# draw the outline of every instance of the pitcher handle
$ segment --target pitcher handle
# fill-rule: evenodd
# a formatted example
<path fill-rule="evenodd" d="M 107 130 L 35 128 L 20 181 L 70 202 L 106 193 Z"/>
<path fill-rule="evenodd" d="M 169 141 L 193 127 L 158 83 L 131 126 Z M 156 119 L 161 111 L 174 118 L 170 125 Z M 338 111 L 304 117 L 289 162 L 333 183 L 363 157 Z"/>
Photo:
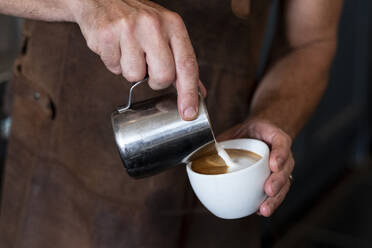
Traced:
<path fill-rule="evenodd" d="M 117 109 L 118 113 L 122 113 L 129 109 L 130 109 L 132 102 L 132 92 L 135 87 L 143 83 L 148 81 L 148 76 L 145 77 L 145 78 L 140 81 L 136 82 L 133 83 L 129 91 L 129 94 L 127 106 L 123 107 L 121 107 Z"/>

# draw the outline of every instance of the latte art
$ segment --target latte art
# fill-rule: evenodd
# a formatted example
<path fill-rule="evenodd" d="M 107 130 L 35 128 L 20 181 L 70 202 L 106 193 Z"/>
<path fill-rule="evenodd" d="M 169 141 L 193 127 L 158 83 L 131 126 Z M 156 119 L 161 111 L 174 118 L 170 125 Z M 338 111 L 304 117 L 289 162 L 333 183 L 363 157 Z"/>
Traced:
<path fill-rule="evenodd" d="M 262 157 L 255 153 L 247 150 L 237 149 L 224 149 L 228 155 L 230 160 L 233 164 L 232 166 L 228 166 L 225 162 L 217 153 L 205 156 L 192 161 L 191 168 L 195 172 L 203 174 L 209 174 L 213 175 L 218 174 L 222 174 L 231 172 L 246 168 L 250 166 L 259 161 Z"/>

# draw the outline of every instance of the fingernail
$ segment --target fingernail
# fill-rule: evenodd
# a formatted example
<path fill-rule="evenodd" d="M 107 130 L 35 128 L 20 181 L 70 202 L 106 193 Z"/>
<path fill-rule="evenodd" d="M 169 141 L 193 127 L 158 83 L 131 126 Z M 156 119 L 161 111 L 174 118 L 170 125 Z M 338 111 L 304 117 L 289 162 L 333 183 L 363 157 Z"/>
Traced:
<path fill-rule="evenodd" d="M 189 120 L 191 120 L 195 118 L 196 116 L 196 111 L 194 107 L 188 107 L 184 112 L 184 117 Z"/>
<path fill-rule="evenodd" d="M 279 181 L 273 181 L 271 187 L 271 189 L 273 196 L 277 194 L 279 191 L 280 185 Z"/>

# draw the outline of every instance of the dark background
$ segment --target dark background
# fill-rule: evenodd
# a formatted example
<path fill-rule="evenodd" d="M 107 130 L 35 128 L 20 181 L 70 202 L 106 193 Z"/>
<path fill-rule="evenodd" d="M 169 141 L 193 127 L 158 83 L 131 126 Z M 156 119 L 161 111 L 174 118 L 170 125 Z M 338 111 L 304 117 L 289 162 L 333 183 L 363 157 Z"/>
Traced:
<path fill-rule="evenodd" d="M 339 31 L 339 46 L 332 68 L 328 88 L 315 114 L 294 142 L 293 150 L 296 162 L 293 185 L 284 203 L 271 218 L 262 218 L 262 239 L 264 247 L 372 247 L 372 214 L 371 210 L 372 200 L 371 117 L 372 37 L 372 0 L 345 0 Z M 21 20 L 0 15 L 0 167 L 2 171 L 11 120 L 3 106 L 5 89 L 11 78 L 11 66 L 19 49 Z M 270 15 L 266 41 L 262 53 L 261 68 L 264 68 L 266 55 L 270 49 L 271 39 L 278 14 L 278 0 L 274 0 Z M 262 69 L 257 72 L 259 76 Z"/>

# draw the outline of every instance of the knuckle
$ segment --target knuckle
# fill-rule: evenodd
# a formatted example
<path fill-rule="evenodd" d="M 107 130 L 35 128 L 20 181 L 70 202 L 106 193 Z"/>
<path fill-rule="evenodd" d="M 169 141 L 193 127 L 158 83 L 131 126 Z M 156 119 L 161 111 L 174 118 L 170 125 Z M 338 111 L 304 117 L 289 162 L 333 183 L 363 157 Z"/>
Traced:
<path fill-rule="evenodd" d="M 140 71 L 133 71 L 135 70 L 128 71 L 124 71 L 123 69 L 122 73 L 123 77 L 129 82 L 136 82 L 141 80 L 145 77 L 145 73 L 144 73 Z"/>
<path fill-rule="evenodd" d="M 179 96 L 185 99 L 192 99 L 193 101 L 198 98 L 197 92 L 197 88 L 195 88 L 189 87 L 191 88 L 184 89 L 180 91 L 178 91 Z"/>
<path fill-rule="evenodd" d="M 284 151 L 286 150 L 275 150 L 278 152 L 274 153 L 275 151 L 273 152 L 274 154 L 274 157 L 273 157 L 278 168 L 279 169 L 284 166 L 285 163 L 288 159 L 288 154 Z"/>
<path fill-rule="evenodd" d="M 88 48 L 94 52 L 98 54 L 99 52 L 98 45 L 95 39 L 91 38 L 88 38 L 86 41 Z"/>
<path fill-rule="evenodd" d="M 135 26 L 134 21 L 128 18 L 124 18 L 124 17 L 119 21 L 118 22 L 118 30 L 119 30 L 125 35 L 131 34 L 134 33 Z"/>
<path fill-rule="evenodd" d="M 150 76 L 149 79 L 149 84 L 151 88 L 155 90 L 159 90 L 167 88 L 170 84 L 166 82 L 161 81 L 153 78 L 153 77 Z"/>
<path fill-rule="evenodd" d="M 120 67 L 116 66 L 109 66 L 111 67 L 107 67 L 109 71 L 113 73 L 114 74 L 118 75 L 122 72 L 121 71 Z"/>
<path fill-rule="evenodd" d="M 113 71 L 117 71 L 117 68 L 120 68 L 120 62 L 117 56 L 118 55 L 109 50 L 103 50 L 102 52 L 101 50 L 100 57 L 101 59 L 105 65 L 110 71 L 115 70 Z"/>
<path fill-rule="evenodd" d="M 180 61 L 180 69 L 188 73 L 197 73 L 198 69 L 198 65 L 195 57 L 193 56 L 188 56 L 184 58 Z"/>
<path fill-rule="evenodd" d="M 280 147 L 275 150 L 274 149 L 274 153 L 276 151 L 275 155 L 276 160 L 281 161 L 279 162 L 284 163 L 288 158 L 288 154 L 287 150 Z"/>
<path fill-rule="evenodd" d="M 282 130 L 282 135 L 285 142 L 290 145 L 292 143 L 292 139 L 291 138 L 288 134 L 283 131 Z"/>
<path fill-rule="evenodd" d="M 119 69 L 115 69 L 111 70 L 112 73 L 116 75 L 120 75 L 121 73 L 120 67 Z"/>
<path fill-rule="evenodd" d="M 175 79 L 175 75 L 174 71 L 168 70 L 165 71 L 161 73 L 157 73 L 156 76 L 152 77 L 152 80 L 159 84 L 163 84 L 169 86 Z"/>
<path fill-rule="evenodd" d="M 159 28 L 161 25 L 160 17 L 159 16 L 156 12 L 148 11 L 143 11 L 141 14 L 141 18 L 144 23 L 147 27 L 150 27 L 154 30 L 159 30 Z"/>
<path fill-rule="evenodd" d="M 173 24 L 174 25 L 178 26 L 182 25 L 183 27 L 184 23 L 182 18 L 178 13 L 171 11 L 167 11 L 165 14 L 165 16 L 168 22 Z"/>
<path fill-rule="evenodd" d="M 283 150 L 283 152 L 281 156 L 279 157 L 282 159 L 282 163 L 283 165 L 288 161 L 289 157 L 289 152 L 287 150 Z"/>
<path fill-rule="evenodd" d="M 111 71 L 113 69 L 119 68 L 118 67 L 120 64 L 116 61 L 112 59 L 106 58 L 101 56 L 101 59 L 109 70 Z"/>

